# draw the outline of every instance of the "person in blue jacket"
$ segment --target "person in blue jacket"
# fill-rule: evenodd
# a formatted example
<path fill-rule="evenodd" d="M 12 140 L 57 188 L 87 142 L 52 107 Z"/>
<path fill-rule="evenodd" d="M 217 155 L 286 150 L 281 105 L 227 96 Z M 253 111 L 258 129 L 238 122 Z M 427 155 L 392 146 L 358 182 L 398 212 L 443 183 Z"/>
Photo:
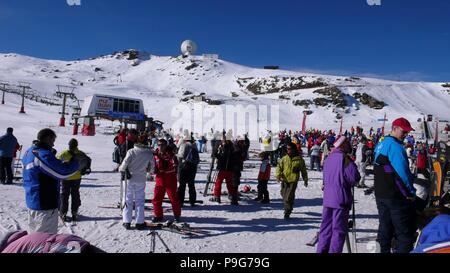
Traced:
<path fill-rule="evenodd" d="M 424 211 L 419 217 L 420 221 L 419 228 L 421 228 L 421 233 L 418 240 L 415 248 L 411 253 L 431 253 L 429 254 L 438 253 L 450 253 L 450 209 L 445 207 L 440 207 L 438 208 L 430 208 Z"/>
<path fill-rule="evenodd" d="M 396 253 L 408 253 L 413 249 L 414 241 L 414 236 L 416 229 L 416 215 L 414 207 L 414 201 L 416 197 L 416 191 L 413 185 L 413 176 L 409 168 L 409 164 L 407 155 L 403 145 L 404 140 L 410 132 L 414 130 L 408 120 L 400 118 L 393 122 L 391 133 L 381 142 L 375 147 L 374 168 L 374 179 L 375 194 L 379 217 L 379 223 L 378 238 L 381 248 L 381 253 L 390 253 L 392 247 L 391 242 L 395 235 L 397 242 Z"/>
<path fill-rule="evenodd" d="M 43 129 L 38 133 L 37 140 L 25 153 L 22 161 L 24 166 L 23 179 L 26 198 L 26 203 L 28 210 L 29 232 L 44 232 L 53 234 L 57 234 L 59 213 L 58 212 L 60 196 L 60 181 L 67 179 L 75 174 L 79 169 L 78 159 L 75 155 L 70 162 L 65 163 L 55 157 L 53 150 L 54 143 L 56 139 L 56 135 L 54 131 L 50 129 Z"/>
<path fill-rule="evenodd" d="M 3 184 L 12 184 L 14 174 L 12 170 L 12 164 L 15 151 L 18 145 L 17 139 L 13 134 L 13 128 L 7 128 L 7 133 L 0 137 L 0 182 Z"/>

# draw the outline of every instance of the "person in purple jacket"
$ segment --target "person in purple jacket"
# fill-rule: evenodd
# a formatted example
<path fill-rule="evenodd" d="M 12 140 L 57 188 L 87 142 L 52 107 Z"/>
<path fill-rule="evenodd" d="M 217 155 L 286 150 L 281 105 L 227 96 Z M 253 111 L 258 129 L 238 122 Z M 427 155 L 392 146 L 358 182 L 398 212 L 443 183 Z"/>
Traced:
<path fill-rule="evenodd" d="M 335 143 L 334 148 L 324 163 L 323 174 L 323 188 L 324 189 L 322 223 L 320 229 L 317 253 L 341 253 L 345 242 L 346 235 L 348 231 L 348 223 L 350 211 L 353 200 L 352 187 L 356 186 L 361 177 L 356 165 L 348 155 L 352 150 L 350 142 L 342 135 Z"/>
<path fill-rule="evenodd" d="M 0 253 L 29 253 L 33 254 L 52 253 L 104 253 L 106 252 L 92 245 L 87 241 L 77 236 L 69 234 L 54 234 L 38 232 L 34 233 L 29 233 L 26 231 L 22 231 L 15 231 L 3 233 L 0 232 Z"/>

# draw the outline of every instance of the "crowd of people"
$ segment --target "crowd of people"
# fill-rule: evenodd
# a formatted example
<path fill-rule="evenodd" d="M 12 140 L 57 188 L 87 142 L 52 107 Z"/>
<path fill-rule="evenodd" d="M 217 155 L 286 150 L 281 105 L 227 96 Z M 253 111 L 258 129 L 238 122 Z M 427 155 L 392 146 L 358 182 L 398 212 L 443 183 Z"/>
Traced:
<path fill-rule="evenodd" d="M 354 200 L 353 187 L 367 188 L 365 180 L 367 167 L 373 165 L 375 198 L 379 216 L 378 242 L 383 253 L 395 252 L 404 253 L 413 251 L 418 225 L 418 213 L 425 209 L 429 196 L 419 194 L 415 187 L 418 174 L 428 178 L 428 154 L 436 152 L 432 145 L 428 150 L 410 134 L 414 130 L 407 119 L 399 118 L 393 122 L 390 134 L 383 136 L 379 128 L 376 133 L 371 127 L 367 135 L 361 127 L 352 128 L 339 136 L 333 130 L 323 131 L 312 129 L 305 132 L 281 131 L 277 136 L 269 132 L 260 139 L 261 147 L 259 173 L 254 179 L 258 181 L 256 201 L 265 204 L 271 203 L 268 188 L 272 168 L 276 168 L 275 176 L 279 186 L 284 205 L 284 219 L 288 221 L 294 208 L 295 192 L 301 179 L 308 188 L 308 172 L 314 171 L 323 172 L 323 205 L 322 222 L 319 230 L 317 253 L 341 253 L 349 230 L 348 222 Z M 122 129 L 114 139 L 115 147 L 113 155 L 122 183 L 121 203 L 124 229 L 130 230 L 135 210 L 135 228 L 139 230 L 145 229 L 145 188 L 148 181 L 155 181 L 152 203 L 154 208 L 153 223 L 164 222 L 163 202 L 166 192 L 172 206 L 174 221 L 180 221 L 184 203 L 196 206 L 197 196 L 195 180 L 200 160 L 199 153 L 207 151 L 206 145 L 210 141 L 212 164 L 216 171 L 213 195 L 210 201 L 221 203 L 223 181 L 225 180 L 231 205 L 239 205 L 239 187 L 245 160 L 249 159 L 250 141 L 246 135 L 233 140 L 231 132 L 211 132 L 209 137 L 195 135 L 186 131 L 175 136 L 170 132 L 139 132 L 134 129 Z M 23 177 L 29 221 L 29 232 L 57 234 L 58 218 L 68 222 L 69 195 L 72 199 L 71 208 L 72 221 L 76 221 L 81 201 L 79 190 L 82 176 L 90 172 L 90 159 L 79 149 L 76 139 L 69 140 L 68 149 L 57 155 L 53 147 L 57 135 L 50 129 L 43 129 L 37 134 L 37 139 L 25 153 L 23 159 Z M 0 138 L 0 179 L 2 183 L 12 183 L 13 177 L 10 170 L 14 153 L 20 148 L 12 128 L 8 128 L 6 135 Z M 306 156 L 310 158 L 309 168 L 305 161 Z M 185 202 L 186 187 L 188 187 L 188 198 Z"/>

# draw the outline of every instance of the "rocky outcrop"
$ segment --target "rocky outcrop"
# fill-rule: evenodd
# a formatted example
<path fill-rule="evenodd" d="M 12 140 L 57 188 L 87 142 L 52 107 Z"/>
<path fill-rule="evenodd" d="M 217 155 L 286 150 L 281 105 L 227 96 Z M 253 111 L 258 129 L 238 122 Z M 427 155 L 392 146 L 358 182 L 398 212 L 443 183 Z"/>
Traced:
<path fill-rule="evenodd" d="M 274 76 L 266 78 L 238 78 L 237 82 L 239 86 L 256 95 L 276 93 L 281 92 L 285 92 L 297 90 L 328 86 L 322 79 L 314 77 L 290 77 Z"/>
<path fill-rule="evenodd" d="M 353 94 L 353 97 L 361 103 L 361 104 L 366 105 L 373 109 L 379 110 L 383 109 L 386 105 L 385 103 L 374 98 L 366 93 L 359 93 L 357 92 Z"/>

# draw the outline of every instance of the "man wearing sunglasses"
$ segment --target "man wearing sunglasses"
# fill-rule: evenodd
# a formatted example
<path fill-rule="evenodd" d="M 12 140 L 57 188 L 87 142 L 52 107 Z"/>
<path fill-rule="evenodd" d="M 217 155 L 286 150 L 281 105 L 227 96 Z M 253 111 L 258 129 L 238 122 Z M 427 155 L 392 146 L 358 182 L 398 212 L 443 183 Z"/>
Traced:
<path fill-rule="evenodd" d="M 397 241 L 397 246 L 394 251 L 398 253 L 408 253 L 413 249 L 415 228 L 415 212 L 413 203 L 416 197 L 416 190 L 413 186 L 413 176 L 409 168 L 409 164 L 407 155 L 403 145 L 405 139 L 411 131 L 414 131 L 409 121 L 404 118 L 399 118 L 393 122 L 391 133 L 383 141 L 379 143 L 375 149 L 374 169 L 375 179 L 375 194 L 379 215 L 379 225 L 378 238 L 381 248 L 381 253 L 390 253 L 394 236 Z"/>

